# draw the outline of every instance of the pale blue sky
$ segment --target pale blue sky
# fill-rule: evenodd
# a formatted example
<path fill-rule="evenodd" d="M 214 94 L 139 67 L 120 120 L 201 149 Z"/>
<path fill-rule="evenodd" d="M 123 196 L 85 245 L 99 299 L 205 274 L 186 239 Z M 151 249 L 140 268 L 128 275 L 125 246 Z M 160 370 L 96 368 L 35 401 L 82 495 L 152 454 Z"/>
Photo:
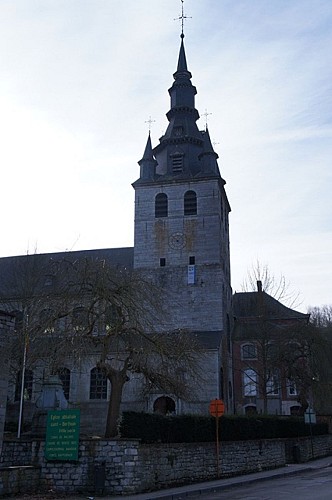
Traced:
<path fill-rule="evenodd" d="M 169 108 L 168 89 L 172 84 L 179 48 L 180 23 L 174 20 L 181 12 L 181 0 L 0 0 L 0 137 L 2 237 L 0 241 L 0 257 L 31 252 L 47 252 L 133 245 L 134 194 L 131 184 L 138 176 L 138 161 L 142 156 L 147 136 L 149 115 L 153 117 L 152 139 L 155 146 L 167 125 L 165 114 Z M 232 208 L 231 223 L 232 289 L 239 291 L 247 270 L 257 259 L 267 264 L 275 275 L 283 274 L 302 298 L 301 311 L 308 306 L 332 303 L 332 204 L 331 200 L 332 116 L 332 0 L 186 0 L 185 42 L 188 64 L 198 91 L 196 106 L 202 116 L 207 108 L 210 133 L 220 158 L 219 164 Z M 201 119 L 198 126 L 204 128 L 205 120 Z"/>

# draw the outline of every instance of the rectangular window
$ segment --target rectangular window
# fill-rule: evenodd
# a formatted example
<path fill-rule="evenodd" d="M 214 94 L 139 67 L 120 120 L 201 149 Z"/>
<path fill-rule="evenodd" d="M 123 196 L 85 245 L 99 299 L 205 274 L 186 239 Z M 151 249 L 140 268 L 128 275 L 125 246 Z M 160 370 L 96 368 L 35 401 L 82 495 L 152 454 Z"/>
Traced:
<path fill-rule="evenodd" d="M 243 376 L 243 392 L 244 396 L 256 396 L 257 394 L 257 374 L 254 370 L 250 369 L 248 369 L 244 371 Z"/>
<path fill-rule="evenodd" d="M 275 396 L 279 395 L 279 378 L 277 374 L 271 374 L 267 382 L 266 386 L 266 390 L 267 396 Z"/>
<path fill-rule="evenodd" d="M 160 258 L 160 267 L 165 267 L 166 265 L 166 258 Z"/>
<path fill-rule="evenodd" d="M 257 359 L 257 354 L 256 345 L 254 344 L 246 344 L 241 347 L 242 360 L 243 359 Z"/>
<path fill-rule="evenodd" d="M 190 256 L 189 259 L 189 265 L 195 265 L 195 256 Z"/>
<path fill-rule="evenodd" d="M 187 280 L 188 285 L 192 285 L 195 284 L 196 276 L 196 266 L 194 265 L 188 265 L 188 273 Z"/>
<path fill-rule="evenodd" d="M 295 382 L 291 380 L 288 379 L 287 382 L 287 392 L 289 396 L 295 396 L 297 395 L 297 391 Z"/>

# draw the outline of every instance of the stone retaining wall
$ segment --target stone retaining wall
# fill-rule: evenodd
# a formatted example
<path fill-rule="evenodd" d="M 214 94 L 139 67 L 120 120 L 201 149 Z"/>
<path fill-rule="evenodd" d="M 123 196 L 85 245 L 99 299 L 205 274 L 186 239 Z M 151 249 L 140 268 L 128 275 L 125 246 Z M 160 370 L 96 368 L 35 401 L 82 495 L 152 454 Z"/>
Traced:
<path fill-rule="evenodd" d="M 80 441 L 79 452 L 79 460 L 75 462 L 46 461 L 44 457 L 44 444 L 43 440 L 5 440 L 0 465 L 0 484 L 7 484 L 6 495 L 12 492 L 7 490 L 10 484 L 13 493 L 19 491 L 19 485 L 23 483 L 24 474 L 30 474 L 29 468 L 23 468 L 15 487 L 15 481 L 8 481 L 8 465 L 35 465 L 33 484 L 38 484 L 38 490 L 52 490 L 65 493 L 81 492 L 88 493 L 99 493 L 124 495 L 159 489 L 178 484 L 215 479 L 217 475 L 216 450 L 214 443 L 142 444 L 137 440 L 121 440 L 85 439 Z M 311 438 L 302 438 L 298 440 L 264 440 L 220 443 L 219 477 L 226 477 L 279 467 L 293 461 L 294 447 L 298 445 L 303 461 L 311 459 Z M 312 444 L 315 458 L 332 454 L 332 435 L 312 437 Z"/>

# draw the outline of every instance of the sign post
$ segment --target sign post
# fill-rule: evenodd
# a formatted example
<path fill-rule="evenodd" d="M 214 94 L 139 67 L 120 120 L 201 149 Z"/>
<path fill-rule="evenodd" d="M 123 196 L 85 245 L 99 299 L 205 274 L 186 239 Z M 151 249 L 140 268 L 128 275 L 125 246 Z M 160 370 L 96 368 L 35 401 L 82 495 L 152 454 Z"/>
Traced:
<path fill-rule="evenodd" d="M 216 444 L 217 466 L 217 478 L 219 479 L 220 474 L 219 459 L 219 417 L 221 417 L 224 413 L 225 409 L 223 400 L 219 399 L 213 399 L 215 400 L 211 400 L 209 407 L 210 414 L 214 417 L 215 417 L 216 427 Z"/>
<path fill-rule="evenodd" d="M 69 410 L 56 410 L 48 412 L 47 427 L 45 449 L 45 454 L 46 460 L 55 460 L 74 461 L 78 460 L 79 435 L 80 425 L 80 409 L 71 409 Z"/>

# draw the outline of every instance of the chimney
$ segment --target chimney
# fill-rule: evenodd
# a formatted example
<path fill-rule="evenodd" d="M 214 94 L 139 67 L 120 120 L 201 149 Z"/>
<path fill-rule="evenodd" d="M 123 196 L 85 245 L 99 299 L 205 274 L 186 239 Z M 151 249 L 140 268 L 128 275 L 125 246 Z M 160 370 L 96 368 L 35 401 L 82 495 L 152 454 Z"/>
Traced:
<path fill-rule="evenodd" d="M 262 283 L 259 279 L 257 282 L 257 287 L 258 293 L 262 293 Z"/>

